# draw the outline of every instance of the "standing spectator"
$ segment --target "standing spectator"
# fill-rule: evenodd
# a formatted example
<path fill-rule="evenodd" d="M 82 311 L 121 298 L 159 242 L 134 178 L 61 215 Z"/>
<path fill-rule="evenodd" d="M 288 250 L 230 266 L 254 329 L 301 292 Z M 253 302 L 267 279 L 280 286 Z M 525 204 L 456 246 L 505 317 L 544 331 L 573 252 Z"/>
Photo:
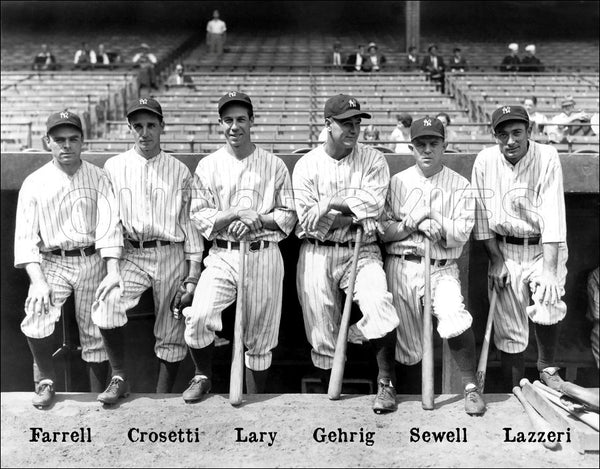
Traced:
<path fill-rule="evenodd" d="M 378 52 L 378 48 L 376 43 L 372 42 L 368 45 L 367 52 L 367 56 L 363 64 L 363 70 L 368 72 L 372 71 L 377 72 L 381 70 L 386 62 L 386 57 L 382 54 Z"/>
<path fill-rule="evenodd" d="M 448 128 L 451 123 L 451 119 L 449 115 L 445 112 L 441 112 L 436 115 L 436 119 L 438 119 L 442 124 L 444 128 L 445 134 L 445 141 L 447 145 L 446 151 L 454 151 L 459 152 L 461 151 L 459 147 L 455 142 L 458 140 L 458 136 L 454 130 Z"/>
<path fill-rule="evenodd" d="M 345 70 L 349 72 L 354 72 L 363 70 L 363 64 L 365 60 L 364 50 L 364 46 L 361 44 L 359 44 L 356 49 L 355 53 L 349 55 L 346 64 Z"/>
<path fill-rule="evenodd" d="M 412 116 L 406 113 L 397 115 L 397 127 L 392 132 L 390 136 L 390 140 L 403 143 L 397 143 L 394 148 L 394 153 L 403 154 L 413 154 L 409 147 L 410 137 L 410 127 L 413 121 Z"/>
<path fill-rule="evenodd" d="M 80 68 L 84 70 L 90 68 L 91 64 L 96 63 L 96 55 L 94 51 L 90 50 L 86 42 L 82 42 L 81 48 L 75 52 L 74 61 L 75 68 Z"/>
<path fill-rule="evenodd" d="M 157 62 L 156 56 L 152 53 L 148 44 L 142 43 L 138 52 L 134 56 L 132 60 L 136 67 L 140 68 L 139 80 L 140 88 L 145 87 L 157 88 L 155 81 L 154 71 L 154 67 Z"/>
<path fill-rule="evenodd" d="M 452 72 L 465 72 L 467 69 L 467 63 L 466 59 L 462 56 L 461 49 L 457 47 L 453 49 L 453 56 L 450 62 L 450 68 Z"/>
<path fill-rule="evenodd" d="M 332 65 L 335 67 L 340 67 L 341 69 L 342 63 L 342 58 L 341 43 L 337 40 L 333 45 L 333 50 L 330 55 L 330 57 L 327 62 L 327 63 Z"/>
<path fill-rule="evenodd" d="M 546 132 L 551 143 L 565 143 L 567 135 L 572 135 L 581 129 L 575 126 L 569 125 L 577 122 L 584 123 L 589 123 L 591 116 L 583 111 L 575 111 L 575 100 L 570 96 L 566 96 L 561 103 L 562 112 L 551 119 L 549 124 L 546 128 Z"/>
<path fill-rule="evenodd" d="M 41 49 L 42 49 L 34 58 L 32 69 L 35 70 L 54 70 L 57 68 L 55 56 L 51 52 L 46 44 L 42 44 Z"/>
<path fill-rule="evenodd" d="M 430 80 L 440 83 L 440 91 L 444 94 L 445 85 L 444 80 L 445 66 L 443 58 L 438 55 L 438 49 L 436 44 L 431 44 L 428 49 L 428 54 L 423 60 L 421 67 L 424 72 L 426 72 Z"/>
<path fill-rule="evenodd" d="M 225 22 L 220 19 L 220 15 L 218 10 L 214 10 L 213 15 L 213 19 L 208 22 L 206 29 L 207 33 L 206 37 L 206 41 L 209 53 L 217 53 L 219 56 L 223 54 L 224 46 L 226 38 L 226 32 L 227 30 Z"/>
<path fill-rule="evenodd" d="M 420 65 L 418 55 L 417 48 L 414 46 L 409 47 L 405 62 L 405 67 L 408 71 L 415 70 L 419 69 Z"/>
<path fill-rule="evenodd" d="M 536 73 L 543 72 L 545 68 L 540 60 L 535 56 L 536 50 L 536 46 L 532 44 L 525 47 L 527 54 L 523 59 L 520 66 L 519 71 L 524 72 Z"/>
<path fill-rule="evenodd" d="M 545 115 L 541 113 L 536 110 L 537 106 L 537 100 L 536 96 L 532 96 L 525 99 L 523 104 L 529 116 L 530 125 L 531 129 L 531 134 L 532 138 L 539 137 L 544 130 L 544 126 L 549 122 Z"/>
<path fill-rule="evenodd" d="M 519 47 L 517 43 L 512 43 L 507 47 L 510 51 L 509 55 L 505 56 L 500 66 L 500 70 L 504 72 L 519 72 L 519 66 L 521 62 L 518 56 Z"/>
<path fill-rule="evenodd" d="M 91 63 L 95 64 L 96 67 L 101 66 L 109 66 L 111 62 L 109 56 L 105 51 L 104 46 L 104 44 L 99 44 L 98 47 L 98 51 L 95 55 L 95 60 Z"/>
<path fill-rule="evenodd" d="M 171 86 L 182 86 L 184 85 L 189 86 L 193 85 L 193 81 L 191 77 L 185 74 L 184 70 L 184 66 L 180 63 L 176 65 L 175 71 L 168 79 L 166 84 L 167 90 Z"/>

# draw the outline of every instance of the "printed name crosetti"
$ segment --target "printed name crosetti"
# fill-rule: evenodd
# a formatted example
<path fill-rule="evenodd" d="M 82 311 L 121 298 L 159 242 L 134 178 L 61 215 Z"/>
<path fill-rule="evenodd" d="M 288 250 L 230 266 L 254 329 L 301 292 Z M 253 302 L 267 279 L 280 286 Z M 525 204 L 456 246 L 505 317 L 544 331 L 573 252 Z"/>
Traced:
<path fill-rule="evenodd" d="M 133 427 L 129 429 L 127 436 L 128 440 L 135 443 L 167 443 L 196 443 L 200 442 L 200 432 L 198 427 L 184 429 L 182 428 L 162 431 L 148 430 Z"/>

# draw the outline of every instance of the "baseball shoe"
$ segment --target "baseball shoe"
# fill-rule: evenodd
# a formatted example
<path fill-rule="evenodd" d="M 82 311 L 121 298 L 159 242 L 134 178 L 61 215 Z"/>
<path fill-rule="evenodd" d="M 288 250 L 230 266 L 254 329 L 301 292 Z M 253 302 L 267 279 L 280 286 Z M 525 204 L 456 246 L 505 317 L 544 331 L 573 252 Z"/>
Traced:
<path fill-rule="evenodd" d="M 40 408 L 47 407 L 51 405 L 53 401 L 55 396 L 55 392 L 53 386 L 53 381 L 48 379 L 43 379 L 37 384 L 35 392 L 32 401 L 33 406 Z"/>
<path fill-rule="evenodd" d="M 97 400 L 105 404 L 113 405 L 117 403 L 119 398 L 123 398 L 129 396 L 129 388 L 127 383 L 122 377 L 118 376 L 113 376 L 108 386 L 104 392 L 98 395 Z"/>
<path fill-rule="evenodd" d="M 396 392 L 392 384 L 389 380 L 379 380 L 378 385 L 378 392 L 373 404 L 373 411 L 378 414 L 392 412 L 397 410 L 396 396 Z"/>
<path fill-rule="evenodd" d="M 190 382 L 189 387 L 184 391 L 182 396 L 185 402 L 188 403 L 195 402 L 201 400 L 203 396 L 209 392 L 211 388 L 211 382 L 209 378 L 203 375 L 196 375 Z"/>
<path fill-rule="evenodd" d="M 486 409 L 486 405 L 484 400 L 479 390 L 475 384 L 471 383 L 465 387 L 464 395 L 465 393 L 465 412 L 470 415 L 480 415 L 484 414 Z"/>
<path fill-rule="evenodd" d="M 547 367 L 540 372 L 540 377 L 541 381 L 554 390 L 562 392 L 562 386 L 564 382 L 558 373 L 559 367 Z"/>

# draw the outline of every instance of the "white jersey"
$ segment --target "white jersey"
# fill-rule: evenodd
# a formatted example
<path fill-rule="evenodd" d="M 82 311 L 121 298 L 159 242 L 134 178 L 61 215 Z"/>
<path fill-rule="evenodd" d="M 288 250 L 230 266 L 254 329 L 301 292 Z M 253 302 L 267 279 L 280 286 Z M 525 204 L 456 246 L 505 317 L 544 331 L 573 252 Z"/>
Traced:
<path fill-rule="evenodd" d="M 219 19 L 211 19 L 207 24 L 207 26 L 206 31 L 213 34 L 221 34 L 225 33 L 227 29 L 226 27 L 226 23 L 223 21 Z"/>

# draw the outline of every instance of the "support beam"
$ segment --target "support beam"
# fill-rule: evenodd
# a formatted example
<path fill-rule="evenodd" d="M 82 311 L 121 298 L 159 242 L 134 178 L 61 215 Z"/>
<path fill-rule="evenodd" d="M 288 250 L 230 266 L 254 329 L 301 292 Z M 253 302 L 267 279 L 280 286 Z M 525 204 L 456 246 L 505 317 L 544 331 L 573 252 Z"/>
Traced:
<path fill-rule="evenodd" d="M 420 52 L 420 1 L 406 1 L 406 35 L 405 52 L 408 52 L 409 47 L 414 45 Z"/>

